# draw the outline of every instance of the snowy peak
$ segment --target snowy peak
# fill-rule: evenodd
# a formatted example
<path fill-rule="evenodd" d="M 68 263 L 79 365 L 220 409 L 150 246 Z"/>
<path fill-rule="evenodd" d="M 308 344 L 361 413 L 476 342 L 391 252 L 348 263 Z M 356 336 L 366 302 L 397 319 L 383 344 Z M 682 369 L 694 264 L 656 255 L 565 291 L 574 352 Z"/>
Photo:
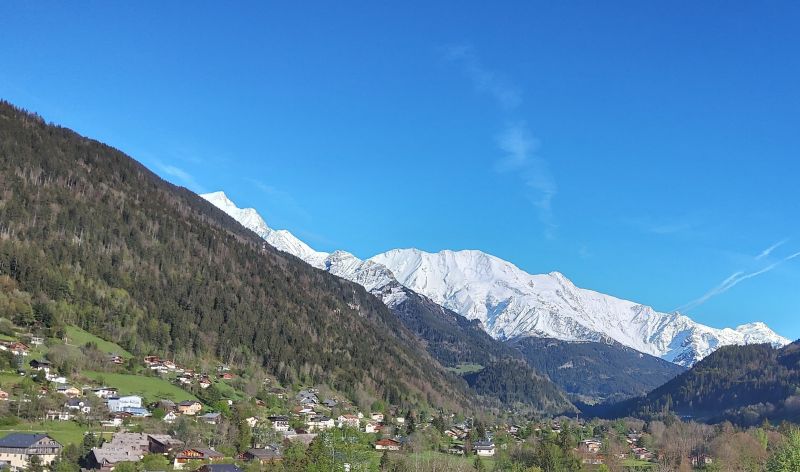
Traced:
<path fill-rule="evenodd" d="M 556 272 L 539 275 L 528 274 L 511 263 L 479 251 L 445 251 L 429 253 L 414 249 L 399 249 L 380 254 L 370 259 L 388 267 L 403 285 L 468 318 L 480 320 L 491 335 L 500 338 L 514 338 L 528 336 L 550 337 L 570 341 L 613 341 L 688 367 L 722 345 L 767 342 L 779 347 L 790 342 L 759 322 L 743 325 L 736 328 L 715 329 L 698 323 L 679 313 L 659 313 L 650 307 L 577 287 L 563 274 Z"/>
<path fill-rule="evenodd" d="M 275 248 L 293 255 L 318 268 L 322 268 L 324 261 L 328 254 L 314 250 L 287 230 L 272 230 L 254 208 L 239 208 L 221 191 L 199 195 L 230 216 L 246 228 L 250 229 Z"/>
<path fill-rule="evenodd" d="M 222 210 L 245 227 L 253 231 L 278 250 L 291 254 L 303 260 L 313 266 L 362 285 L 369 291 L 377 290 L 391 283 L 397 284 L 393 274 L 384 266 L 373 261 L 364 261 L 345 251 L 336 251 L 331 254 L 315 250 L 287 230 L 270 229 L 255 209 L 250 208 L 240 209 L 222 191 L 199 195 Z M 391 299 L 396 300 L 400 298 L 395 292 Z"/>
<path fill-rule="evenodd" d="M 748 323 L 734 328 L 718 329 L 703 325 L 680 313 L 661 313 L 648 306 L 577 287 L 562 273 L 530 274 L 507 261 L 477 250 L 426 252 L 416 249 L 394 249 L 366 260 L 344 251 L 329 253 L 316 251 L 288 231 L 271 229 L 253 208 L 240 209 L 222 192 L 200 195 L 276 248 L 293 255 L 320 269 L 360 284 L 390 307 L 394 307 L 406 298 L 406 291 L 410 289 L 467 318 L 480 320 L 486 331 L 496 338 L 549 337 L 567 341 L 612 341 L 684 366 L 690 366 L 721 346 L 735 344 L 769 343 L 777 347 L 790 343 L 761 322 Z"/>
<path fill-rule="evenodd" d="M 255 209 L 251 208 L 242 209 L 237 207 L 227 196 L 223 191 L 214 192 L 199 195 L 233 218 L 243 226 L 251 230 L 263 238 L 266 239 L 272 231 Z"/>

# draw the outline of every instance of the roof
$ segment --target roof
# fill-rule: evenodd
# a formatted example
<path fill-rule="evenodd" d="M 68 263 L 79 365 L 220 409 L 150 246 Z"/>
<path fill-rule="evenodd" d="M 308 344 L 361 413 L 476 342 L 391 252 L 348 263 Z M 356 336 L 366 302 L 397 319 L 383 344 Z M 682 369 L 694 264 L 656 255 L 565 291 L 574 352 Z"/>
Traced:
<path fill-rule="evenodd" d="M 177 405 L 182 406 L 190 406 L 195 404 L 199 404 L 201 402 L 194 400 L 184 400 L 186 401 L 182 401 Z"/>
<path fill-rule="evenodd" d="M 200 454 L 205 458 L 220 458 L 224 457 L 224 455 L 216 451 L 209 449 L 195 448 L 191 448 L 180 452 L 177 457 L 186 457 L 185 453 L 188 451 L 192 451 L 196 452 Z"/>
<path fill-rule="evenodd" d="M 271 459 L 276 458 L 281 456 L 280 451 L 273 448 L 255 448 L 247 450 L 247 454 L 259 459 Z"/>
<path fill-rule="evenodd" d="M 12 433 L 0 439 L 0 447 L 11 448 L 25 448 L 30 447 L 45 438 L 53 439 L 46 434 L 40 433 Z"/>
<path fill-rule="evenodd" d="M 378 440 L 375 444 L 377 445 L 392 446 L 399 446 L 401 443 L 398 441 L 393 439 L 387 438 L 386 438 Z"/>

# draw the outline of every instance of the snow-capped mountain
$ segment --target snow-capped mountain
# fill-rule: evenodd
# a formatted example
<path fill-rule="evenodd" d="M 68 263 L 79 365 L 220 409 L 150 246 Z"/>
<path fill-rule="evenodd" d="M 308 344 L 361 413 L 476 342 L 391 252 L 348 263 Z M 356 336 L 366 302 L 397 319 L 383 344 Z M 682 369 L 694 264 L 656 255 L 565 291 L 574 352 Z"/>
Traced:
<path fill-rule="evenodd" d="M 500 338 L 514 338 L 524 336 L 550 337 L 571 341 L 596 341 L 613 340 L 638 350 L 688 367 L 725 344 L 770 343 L 777 347 L 790 343 L 760 322 L 719 330 L 701 324 L 680 313 L 659 313 L 650 307 L 577 287 L 562 274 L 557 272 L 535 275 L 526 273 L 509 262 L 479 251 L 444 251 L 433 254 L 414 249 L 397 249 L 376 256 L 370 259 L 388 267 L 400 283 L 469 318 L 479 319 L 491 335 Z"/>
<path fill-rule="evenodd" d="M 361 285 L 384 301 L 390 308 L 405 299 L 403 287 L 398 283 L 389 269 L 373 261 L 360 259 L 350 253 L 343 251 L 335 251 L 331 253 L 316 251 L 286 230 L 275 230 L 269 227 L 260 215 L 253 208 L 239 209 L 222 191 L 199 195 L 222 210 L 245 227 L 253 231 L 275 248 L 293 255 L 318 268 Z"/>
<path fill-rule="evenodd" d="M 467 318 L 480 320 L 488 333 L 501 340 L 530 336 L 548 337 L 569 341 L 613 341 L 684 366 L 690 366 L 724 344 L 770 343 L 775 346 L 782 346 L 790 342 L 759 322 L 742 325 L 735 328 L 716 329 L 701 324 L 680 313 L 659 313 L 650 307 L 577 287 L 561 273 L 531 275 L 509 262 L 479 251 L 444 251 L 433 254 L 414 249 L 396 249 L 364 260 L 344 251 L 329 253 L 316 251 L 287 231 L 270 229 L 254 209 L 240 209 L 221 192 L 200 195 L 277 248 L 296 256 L 316 267 L 360 284 L 380 298 L 391 308 L 406 298 L 406 287 Z"/>

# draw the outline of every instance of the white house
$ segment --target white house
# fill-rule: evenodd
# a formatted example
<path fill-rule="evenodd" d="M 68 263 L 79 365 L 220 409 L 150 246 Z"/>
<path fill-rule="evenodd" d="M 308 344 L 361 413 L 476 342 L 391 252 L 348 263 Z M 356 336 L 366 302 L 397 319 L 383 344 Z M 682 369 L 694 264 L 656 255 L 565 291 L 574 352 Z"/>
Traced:
<path fill-rule="evenodd" d="M 58 457 L 62 449 L 62 445 L 47 435 L 41 434 L 12 433 L 0 439 L 0 462 L 7 463 L 12 471 L 26 469 L 29 465 L 30 458 L 37 456 L 41 465 L 46 467 Z"/>
<path fill-rule="evenodd" d="M 128 395 L 130 396 L 112 397 L 108 398 L 108 409 L 112 412 L 121 412 L 131 408 L 136 409 L 142 408 L 142 397 L 134 395 Z"/>
<path fill-rule="evenodd" d="M 285 432 L 290 430 L 289 418 L 285 416 L 271 416 L 267 418 L 272 424 L 273 429 L 278 432 Z"/>
<path fill-rule="evenodd" d="M 346 426 L 351 427 L 358 428 L 360 424 L 360 419 L 355 415 L 349 414 L 340 415 L 337 419 L 339 428 Z"/>
<path fill-rule="evenodd" d="M 477 455 L 485 457 L 490 457 L 495 455 L 495 444 L 491 441 L 476 441 L 474 444 L 474 449 Z"/>
<path fill-rule="evenodd" d="M 334 420 L 324 415 L 312 416 L 308 421 L 307 425 L 310 431 L 324 430 L 332 428 L 335 426 Z"/>

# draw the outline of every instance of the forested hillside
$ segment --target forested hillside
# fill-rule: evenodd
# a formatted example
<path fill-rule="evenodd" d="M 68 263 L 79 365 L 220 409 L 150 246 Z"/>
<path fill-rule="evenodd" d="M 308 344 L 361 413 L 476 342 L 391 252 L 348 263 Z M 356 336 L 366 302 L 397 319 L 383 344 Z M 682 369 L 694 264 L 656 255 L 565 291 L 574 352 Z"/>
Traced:
<path fill-rule="evenodd" d="M 617 343 L 581 342 L 570 342 L 547 338 L 527 337 L 511 341 L 512 345 L 521 351 L 530 365 L 547 376 L 573 398 L 579 401 L 592 403 L 620 401 L 629 398 L 643 395 L 665 383 L 686 370 L 685 368 L 653 356 L 647 355 Z"/>
<path fill-rule="evenodd" d="M 800 420 L 800 344 L 796 342 L 778 350 L 766 344 L 741 346 L 728 346 L 721 348 L 697 364 L 693 368 L 643 397 L 616 405 L 607 414 L 620 416 L 629 415 L 650 418 L 672 413 L 711 422 L 726 420 L 745 425 L 757 424 L 766 419 L 773 421 L 788 420 L 795 422 Z"/>
<path fill-rule="evenodd" d="M 531 409 L 556 413 L 573 410 L 572 406 L 563 391 L 545 376 L 539 373 L 527 363 L 519 350 L 491 337 L 482 327 L 479 321 L 468 319 L 435 303 L 428 298 L 403 287 L 386 287 L 387 290 L 403 290 L 404 300 L 392 306 L 392 311 L 407 328 L 421 339 L 429 353 L 443 365 L 453 367 L 465 364 L 476 366 L 480 372 L 465 376 L 478 394 L 501 400 L 508 405 L 515 405 L 518 410 Z"/>
<path fill-rule="evenodd" d="M 54 336 L 59 336 L 68 322 L 117 342 L 135 354 L 158 353 L 183 361 L 199 356 L 212 356 L 231 363 L 259 362 L 285 383 L 326 383 L 347 394 L 378 397 L 393 402 L 426 402 L 458 408 L 467 403 L 466 385 L 428 356 L 414 335 L 404 328 L 381 302 L 357 285 L 315 269 L 293 257 L 274 250 L 222 212 L 188 190 L 171 185 L 119 151 L 63 128 L 46 124 L 41 118 L 0 102 L 0 273 L 14 280 L 4 291 L 0 308 L 18 324 L 43 326 Z"/>

